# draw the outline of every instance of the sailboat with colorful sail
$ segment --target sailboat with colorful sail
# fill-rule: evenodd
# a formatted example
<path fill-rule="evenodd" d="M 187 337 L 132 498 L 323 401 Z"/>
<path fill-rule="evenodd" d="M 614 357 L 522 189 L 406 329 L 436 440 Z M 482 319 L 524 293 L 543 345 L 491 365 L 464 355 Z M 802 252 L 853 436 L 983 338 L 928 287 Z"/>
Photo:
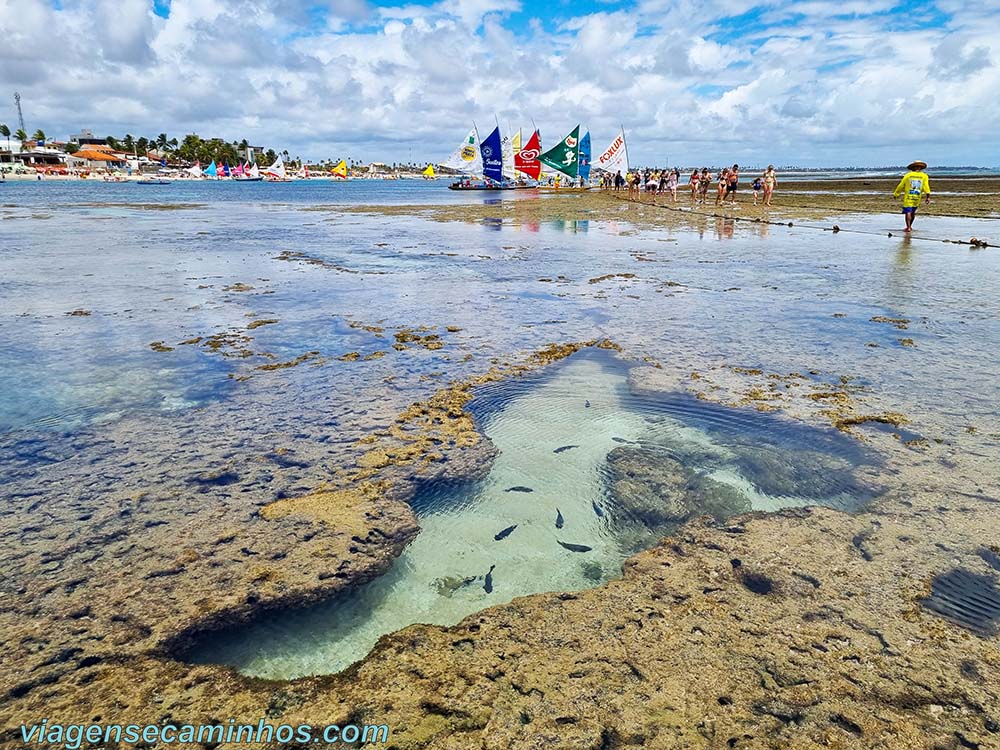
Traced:
<path fill-rule="evenodd" d="M 287 176 L 285 167 L 281 156 L 278 156 L 273 164 L 265 170 L 265 175 L 268 182 L 287 182 L 292 181 Z"/>
<path fill-rule="evenodd" d="M 248 161 L 244 166 L 235 168 L 232 179 L 236 181 L 248 181 L 259 182 L 264 179 L 260 172 L 259 167 L 255 164 L 251 165 Z"/>
<path fill-rule="evenodd" d="M 478 131 L 474 126 L 465 139 L 445 161 L 440 163 L 441 166 L 466 174 L 477 175 L 482 174 L 482 159 L 479 146 Z"/>
<path fill-rule="evenodd" d="M 204 175 L 212 179 L 218 179 L 218 171 L 216 163 L 213 159 L 208 167 L 204 171 Z"/>
<path fill-rule="evenodd" d="M 332 168 L 331 173 L 332 175 L 341 179 L 348 179 L 348 173 L 347 166 L 345 160 L 341 160 L 337 165 Z"/>
<path fill-rule="evenodd" d="M 435 172 L 434 168 L 432 164 L 428 164 L 426 169 L 422 173 L 423 178 L 429 180 L 434 180 L 437 176 Z"/>
<path fill-rule="evenodd" d="M 486 138 L 480 141 L 477 128 L 473 128 L 466 140 L 443 165 L 470 175 L 482 174 L 483 181 L 465 178 L 448 186 L 451 190 L 495 190 L 508 189 L 513 186 L 504 179 L 503 168 L 503 144 L 498 125 Z M 472 153 L 474 146 L 478 141 L 478 148 Z"/>
<path fill-rule="evenodd" d="M 579 161 L 580 143 L 579 132 L 580 128 L 578 124 L 572 131 L 554 146 L 537 157 L 540 162 L 563 175 L 575 179 L 579 176 Z"/>
<path fill-rule="evenodd" d="M 534 180 L 539 180 L 542 168 L 538 158 L 541 152 L 540 141 L 540 135 L 536 128 L 525 145 L 515 150 L 514 159 L 515 170 Z"/>
<path fill-rule="evenodd" d="M 599 154 L 594 165 L 595 168 L 611 173 L 620 172 L 624 175 L 628 173 L 629 165 L 626 139 L 623 126 L 617 135 L 606 149 Z"/>
<path fill-rule="evenodd" d="M 589 129 L 584 135 L 580 142 L 579 151 L 579 164 L 578 173 L 583 185 L 585 185 L 589 182 L 591 170 L 591 138 Z"/>

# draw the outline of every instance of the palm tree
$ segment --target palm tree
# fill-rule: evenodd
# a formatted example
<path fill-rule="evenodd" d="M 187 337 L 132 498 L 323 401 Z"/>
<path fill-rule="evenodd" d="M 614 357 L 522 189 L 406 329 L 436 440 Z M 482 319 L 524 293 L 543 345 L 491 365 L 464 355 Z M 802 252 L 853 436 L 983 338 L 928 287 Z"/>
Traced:
<path fill-rule="evenodd" d="M 155 142 L 158 150 L 162 152 L 166 150 L 169 144 L 169 141 L 166 133 L 161 133 L 156 137 Z"/>
<path fill-rule="evenodd" d="M 0 135 L 3 135 L 7 141 L 7 150 L 10 151 L 10 136 L 11 132 L 9 128 L 6 124 L 0 124 Z"/>
<path fill-rule="evenodd" d="M 134 152 L 135 147 L 135 143 L 134 139 L 132 135 L 127 133 L 123 139 L 122 144 L 126 151 Z"/>
<path fill-rule="evenodd" d="M 46 137 L 44 131 L 40 129 L 37 129 L 32 137 L 32 138 L 36 143 L 37 146 L 39 143 L 44 144 Z"/>
<path fill-rule="evenodd" d="M 14 135 L 16 139 L 20 141 L 22 150 L 26 150 L 26 143 L 28 140 L 28 136 L 26 132 L 23 128 L 19 128 Z"/>

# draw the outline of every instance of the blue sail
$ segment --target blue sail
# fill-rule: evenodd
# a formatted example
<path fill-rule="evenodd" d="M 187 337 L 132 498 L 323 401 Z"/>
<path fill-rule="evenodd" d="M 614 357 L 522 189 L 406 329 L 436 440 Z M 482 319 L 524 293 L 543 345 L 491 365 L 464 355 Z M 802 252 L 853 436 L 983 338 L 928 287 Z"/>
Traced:
<path fill-rule="evenodd" d="M 210 177 L 217 177 L 217 165 L 213 159 L 210 165 L 206 170 L 205 168 L 204 174 Z"/>
<path fill-rule="evenodd" d="M 579 175 L 585 182 L 589 180 L 591 168 L 591 139 L 589 131 L 583 137 L 580 142 L 579 151 Z"/>
<path fill-rule="evenodd" d="M 499 182 L 503 180 L 502 142 L 499 127 L 496 127 L 488 137 L 481 142 L 481 151 L 483 166 L 483 174 L 487 179 Z"/>

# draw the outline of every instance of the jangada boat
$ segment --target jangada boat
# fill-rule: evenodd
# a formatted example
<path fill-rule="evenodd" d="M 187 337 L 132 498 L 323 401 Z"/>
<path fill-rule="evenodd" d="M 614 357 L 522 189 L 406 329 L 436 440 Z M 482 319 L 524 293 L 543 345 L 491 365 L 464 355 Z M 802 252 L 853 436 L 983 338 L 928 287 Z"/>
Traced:
<path fill-rule="evenodd" d="M 496 183 L 489 181 L 461 180 L 449 185 L 449 189 L 454 190 L 470 190 L 493 191 L 514 189 L 515 185 L 506 182 Z"/>
<path fill-rule="evenodd" d="M 552 148 L 542 154 L 539 133 L 536 129 L 523 147 L 519 130 L 511 137 L 502 138 L 498 126 L 481 142 L 475 126 L 455 151 L 442 165 L 468 175 L 449 185 L 450 190 L 496 191 L 500 190 L 538 188 L 543 166 L 551 168 L 560 176 L 556 180 L 569 178 L 569 184 L 561 189 L 584 190 L 590 178 L 591 166 L 591 139 L 589 131 L 580 136 L 581 127 L 577 125 L 568 135 Z M 518 173 L 530 179 L 517 178 Z"/>
<path fill-rule="evenodd" d="M 264 180 L 264 178 L 260 173 L 258 165 L 256 164 L 251 165 L 247 164 L 236 172 L 232 178 L 235 181 L 260 182 Z"/>

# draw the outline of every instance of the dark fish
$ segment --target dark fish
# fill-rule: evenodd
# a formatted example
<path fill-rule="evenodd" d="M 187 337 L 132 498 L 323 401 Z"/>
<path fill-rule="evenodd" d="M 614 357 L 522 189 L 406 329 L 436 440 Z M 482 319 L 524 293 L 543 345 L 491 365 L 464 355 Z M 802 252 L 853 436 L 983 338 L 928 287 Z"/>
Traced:
<path fill-rule="evenodd" d="M 585 400 L 585 408 L 589 408 L 591 407 L 591 403 L 589 400 Z"/>
<path fill-rule="evenodd" d="M 592 501 L 592 507 L 596 515 L 600 518 L 604 517 L 604 512 L 601 508 L 596 502 Z"/>
<path fill-rule="evenodd" d="M 557 507 L 557 514 L 556 518 L 555 523 L 556 528 L 559 529 L 563 528 L 564 522 L 564 518 L 560 511 Z"/>
<path fill-rule="evenodd" d="M 529 493 L 534 492 L 532 488 L 524 486 L 513 486 L 503 490 L 506 492 L 514 492 Z"/>
<path fill-rule="evenodd" d="M 635 441 L 631 441 L 624 438 L 615 436 L 615 437 L 610 438 L 615 442 L 625 444 L 629 444 L 634 442 Z"/>
<path fill-rule="evenodd" d="M 560 545 L 564 548 L 570 551 L 577 552 L 586 552 L 593 551 L 591 547 L 583 545 L 563 542 L 557 540 Z"/>
<path fill-rule="evenodd" d="M 497 542 L 509 536 L 517 527 L 517 523 L 506 528 L 495 534 L 494 538 Z"/>
<path fill-rule="evenodd" d="M 567 451 L 574 448 L 578 448 L 578 445 L 567 445 L 554 449 L 553 452 L 557 454 Z"/>
<path fill-rule="evenodd" d="M 491 565 L 489 570 L 485 577 L 484 589 L 486 593 L 492 593 L 493 589 L 493 584 L 492 573 L 496 566 L 495 565 Z"/>

